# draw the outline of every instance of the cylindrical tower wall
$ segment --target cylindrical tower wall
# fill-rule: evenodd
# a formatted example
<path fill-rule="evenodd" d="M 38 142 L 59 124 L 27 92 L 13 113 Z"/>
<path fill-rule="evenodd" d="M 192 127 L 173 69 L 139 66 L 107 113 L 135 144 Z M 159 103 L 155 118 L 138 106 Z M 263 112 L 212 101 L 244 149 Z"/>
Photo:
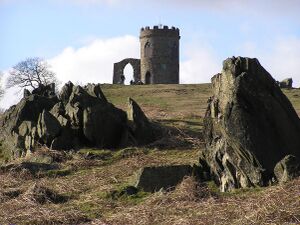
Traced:
<path fill-rule="evenodd" d="M 146 83 L 155 84 L 179 84 L 179 40 L 180 38 L 179 33 L 179 29 L 173 27 L 169 29 L 166 25 L 162 28 L 158 28 L 158 26 L 154 26 L 153 29 L 146 27 L 141 29 L 140 37 L 141 49 L 141 78 L 142 82 Z"/>

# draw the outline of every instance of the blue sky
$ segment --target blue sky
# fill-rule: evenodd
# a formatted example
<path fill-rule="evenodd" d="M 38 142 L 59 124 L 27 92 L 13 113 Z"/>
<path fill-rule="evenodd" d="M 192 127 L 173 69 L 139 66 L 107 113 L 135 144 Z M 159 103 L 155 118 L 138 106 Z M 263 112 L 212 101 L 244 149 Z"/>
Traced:
<path fill-rule="evenodd" d="M 0 70 L 5 71 L 18 62 L 28 57 L 38 56 L 47 59 L 59 78 L 63 82 L 70 80 L 76 83 L 94 82 L 107 83 L 111 82 L 113 62 L 119 61 L 126 57 L 139 57 L 139 42 L 138 37 L 140 28 L 144 26 L 152 26 L 161 23 L 166 25 L 179 27 L 181 31 L 181 56 L 180 74 L 182 83 L 194 83 L 209 82 L 211 76 L 220 71 L 222 67 L 222 60 L 228 57 L 241 55 L 258 58 L 263 66 L 278 80 L 288 77 L 293 77 L 296 86 L 300 84 L 300 1 L 296 0 L 285 1 L 281 0 L 250 1 L 242 0 L 159 0 L 145 1 L 129 0 L 0 0 Z M 1 102 L 4 107 L 10 104 Z M 126 67 L 126 73 L 131 70 Z"/>

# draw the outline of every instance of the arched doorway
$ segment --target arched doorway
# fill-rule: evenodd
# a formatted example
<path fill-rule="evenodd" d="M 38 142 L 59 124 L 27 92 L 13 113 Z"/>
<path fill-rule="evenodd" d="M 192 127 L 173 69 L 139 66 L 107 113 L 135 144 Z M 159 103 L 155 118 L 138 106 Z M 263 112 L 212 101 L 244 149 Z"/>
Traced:
<path fill-rule="evenodd" d="M 134 77 L 134 70 L 131 64 L 129 63 L 124 67 L 123 74 L 125 76 L 125 80 L 124 84 L 127 85 L 131 84 L 130 83 L 130 81 L 134 81 L 135 80 Z"/>
<path fill-rule="evenodd" d="M 151 84 L 151 73 L 148 71 L 145 76 L 145 83 L 147 84 Z"/>
<path fill-rule="evenodd" d="M 125 84 L 129 84 L 131 80 L 135 81 L 139 81 L 141 80 L 140 67 L 140 59 L 128 58 L 116 63 L 114 63 L 113 78 L 113 84 L 120 84 L 123 78 L 125 77 L 125 81 L 124 79 Z"/>

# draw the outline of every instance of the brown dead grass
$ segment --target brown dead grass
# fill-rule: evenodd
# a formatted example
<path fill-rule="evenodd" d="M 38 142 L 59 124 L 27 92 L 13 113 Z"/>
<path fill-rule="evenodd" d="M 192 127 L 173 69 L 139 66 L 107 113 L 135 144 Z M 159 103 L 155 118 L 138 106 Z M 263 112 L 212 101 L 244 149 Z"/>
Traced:
<path fill-rule="evenodd" d="M 44 174 L 33 176 L 27 171 L 15 173 L 10 172 L 0 173 L 0 224 L 93 224 L 97 225 L 112 224 L 120 225 L 143 224 L 151 225 L 164 224 L 194 225 L 199 224 L 253 225 L 268 224 L 300 224 L 300 178 L 285 184 L 264 188 L 251 189 L 228 194 L 221 194 L 209 185 L 200 185 L 191 177 L 187 178 L 172 192 L 159 192 L 143 196 L 136 199 L 115 199 L 107 198 L 107 194 L 125 185 L 134 185 L 136 171 L 142 167 L 148 166 L 188 164 L 198 163 L 199 149 L 204 148 L 201 140 L 202 120 L 206 107 L 207 98 L 211 95 L 208 83 L 198 85 L 158 85 L 136 86 L 117 86 L 107 85 L 103 87 L 103 91 L 110 101 L 126 110 L 126 97 L 133 97 L 142 107 L 150 118 L 157 121 L 167 127 L 173 127 L 169 134 L 146 149 L 138 149 L 141 153 L 129 155 L 112 160 L 87 160 L 83 156 L 59 154 L 44 149 L 32 156 L 38 158 L 39 154 L 45 155 L 50 154 L 59 165 L 59 170 L 67 170 L 71 172 L 62 176 L 48 176 Z M 48 201 L 42 204 L 32 198 L 31 187 L 36 183 L 52 191 L 67 198 L 67 202 L 59 203 Z M 290 98 L 297 111 L 300 112 L 300 89 L 285 90 L 285 94 Z"/>
<path fill-rule="evenodd" d="M 149 197 L 141 204 L 133 207 L 122 209 L 114 215 L 110 215 L 106 222 L 109 224 L 129 224 L 144 225 L 149 224 L 188 225 L 201 224 L 205 225 L 212 224 L 234 224 L 238 225 L 245 224 L 261 225 L 266 224 L 300 224 L 300 178 L 281 186 L 280 185 L 267 188 L 257 192 L 253 191 L 238 194 L 224 195 L 215 195 L 208 190 L 205 186 L 201 187 L 191 178 L 186 178 L 183 182 L 174 192 L 166 193 L 156 193 Z"/>

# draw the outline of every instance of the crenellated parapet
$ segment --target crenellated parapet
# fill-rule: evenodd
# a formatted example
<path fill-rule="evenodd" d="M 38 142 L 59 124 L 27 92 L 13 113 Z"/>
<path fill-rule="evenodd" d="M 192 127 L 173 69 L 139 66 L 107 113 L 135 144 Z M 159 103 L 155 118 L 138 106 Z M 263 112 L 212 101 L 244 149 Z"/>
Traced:
<path fill-rule="evenodd" d="M 146 27 L 142 27 L 140 31 L 140 38 L 142 38 L 150 36 L 161 36 L 172 37 L 176 37 L 180 38 L 179 34 L 180 32 L 179 28 L 173 27 L 173 26 L 169 28 L 168 26 L 155 26 L 151 27 L 147 26 Z"/>

